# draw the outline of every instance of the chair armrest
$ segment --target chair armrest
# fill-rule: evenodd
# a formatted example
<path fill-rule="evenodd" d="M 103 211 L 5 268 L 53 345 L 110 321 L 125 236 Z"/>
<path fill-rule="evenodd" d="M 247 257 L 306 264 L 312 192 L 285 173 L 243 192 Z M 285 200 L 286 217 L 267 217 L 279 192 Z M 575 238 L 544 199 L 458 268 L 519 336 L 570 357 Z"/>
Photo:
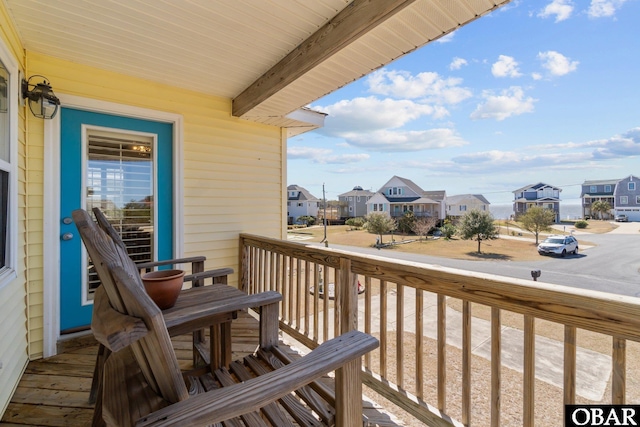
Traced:
<path fill-rule="evenodd" d="M 184 282 L 194 282 L 194 286 L 200 286 L 204 284 L 204 279 L 211 278 L 213 279 L 213 283 L 216 284 L 220 283 L 223 284 L 227 284 L 227 277 L 235 272 L 232 268 L 221 268 L 219 269 L 209 270 L 184 276 Z"/>
<path fill-rule="evenodd" d="M 352 331 L 324 343 L 305 356 L 284 367 L 248 381 L 207 392 L 168 406 L 152 413 L 138 420 L 137 426 L 207 425 L 219 422 L 254 411 L 277 400 L 295 390 L 357 358 L 378 347 L 379 343 L 377 339 L 358 331 Z M 353 396 L 360 405 L 362 396 Z"/>
<path fill-rule="evenodd" d="M 150 271 L 154 267 L 168 265 L 183 264 L 192 263 L 204 263 L 207 257 L 201 256 L 195 256 L 197 257 L 192 257 L 172 259 L 150 262 L 137 263 L 136 266 L 139 270 L 143 270 Z"/>

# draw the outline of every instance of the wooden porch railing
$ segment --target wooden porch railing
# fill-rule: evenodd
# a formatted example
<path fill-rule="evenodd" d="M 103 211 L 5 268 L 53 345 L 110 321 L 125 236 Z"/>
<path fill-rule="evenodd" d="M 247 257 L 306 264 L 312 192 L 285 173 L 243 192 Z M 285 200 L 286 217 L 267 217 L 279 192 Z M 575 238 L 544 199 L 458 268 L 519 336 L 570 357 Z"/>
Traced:
<path fill-rule="evenodd" d="M 279 312 L 281 329 L 310 348 L 340 333 L 356 327 L 380 338 L 380 349 L 364 357 L 363 384 L 429 426 L 474 425 L 501 426 L 501 407 L 506 397 L 513 406 L 514 395 L 504 396 L 502 390 L 511 385 L 503 381 L 504 364 L 501 358 L 505 315 L 521 314 L 522 346 L 522 374 L 517 425 L 533 426 L 536 415 L 535 395 L 536 383 L 536 322 L 552 322 L 563 331 L 563 375 L 560 398 L 555 409 L 538 407 L 539 411 L 557 411 L 557 426 L 562 424 L 563 404 L 590 403 L 582 398 L 576 400 L 577 331 L 590 331 L 610 337 L 611 372 L 610 399 L 604 403 L 626 404 L 627 382 L 627 341 L 640 341 L 640 299 L 472 272 L 391 259 L 243 234 L 240 238 L 240 286 L 249 293 L 272 290 L 282 293 L 283 299 Z M 487 378 L 475 372 L 472 351 L 472 307 L 485 310 L 490 324 L 490 353 Z M 448 343 L 447 313 L 451 300 L 460 303 L 460 360 L 451 366 L 452 347 Z M 424 314 L 435 312 L 432 350 L 426 351 L 429 340 L 424 331 L 429 329 Z M 480 405 L 489 406 L 487 420 L 472 420 L 472 408 Z M 472 395 L 473 381 L 488 383 L 486 392 Z M 364 295 L 357 296 L 358 281 L 365 286 Z M 434 379 L 434 386 L 426 390 L 424 384 L 428 378 Z M 431 312 L 424 302 L 428 299 L 435 302 Z M 452 368 L 460 378 L 451 378 Z"/>

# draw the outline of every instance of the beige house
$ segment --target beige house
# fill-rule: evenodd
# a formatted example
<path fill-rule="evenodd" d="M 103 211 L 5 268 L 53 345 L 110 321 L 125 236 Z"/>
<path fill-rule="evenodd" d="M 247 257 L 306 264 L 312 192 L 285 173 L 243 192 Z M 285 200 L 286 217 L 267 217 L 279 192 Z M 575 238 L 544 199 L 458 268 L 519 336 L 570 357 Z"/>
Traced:
<path fill-rule="evenodd" d="M 100 205 L 122 220 L 122 228 L 129 225 L 126 213 L 136 205 L 144 226 L 136 225 L 148 241 L 150 257 L 206 255 L 208 268 L 232 267 L 239 272 L 239 234 L 250 233 L 281 239 L 286 236 L 286 138 L 322 126 L 324 116 L 301 107 L 509 2 L 505 0 L 346 1 L 342 0 L 247 2 L 228 0 L 209 2 L 78 1 L 6 0 L 0 4 L 0 176 L 3 257 L 0 272 L 0 416 L 4 412 L 29 361 L 57 354 L 57 342 L 86 332 L 92 304 L 92 288 L 86 276 L 87 260 L 70 217 L 72 209 Z M 36 90 L 50 87 L 61 102 L 53 119 L 37 118 L 33 113 L 39 99 L 49 113 L 56 109 L 53 97 L 38 98 Z M 237 274 L 231 277 L 231 284 L 238 284 Z M 261 215 L 254 215 L 257 202 Z"/>

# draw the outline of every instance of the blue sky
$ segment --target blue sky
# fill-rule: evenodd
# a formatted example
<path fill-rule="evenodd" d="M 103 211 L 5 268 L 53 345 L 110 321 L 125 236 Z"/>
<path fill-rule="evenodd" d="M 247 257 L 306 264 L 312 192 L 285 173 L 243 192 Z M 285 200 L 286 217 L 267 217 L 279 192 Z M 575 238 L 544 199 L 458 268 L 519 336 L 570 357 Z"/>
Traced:
<path fill-rule="evenodd" d="M 506 6 L 470 24 L 311 104 L 310 108 L 328 113 L 324 128 L 288 139 L 288 183 L 302 186 L 321 199 L 324 183 L 327 199 L 332 200 L 357 185 L 375 192 L 395 175 L 411 179 L 425 190 L 445 190 L 449 194 L 481 193 L 493 204 L 509 203 L 513 198 L 512 190 L 542 181 L 562 188 L 561 199 L 567 203 L 579 203 L 580 185 L 584 180 L 622 178 L 640 172 L 640 0 L 515 0 Z"/>

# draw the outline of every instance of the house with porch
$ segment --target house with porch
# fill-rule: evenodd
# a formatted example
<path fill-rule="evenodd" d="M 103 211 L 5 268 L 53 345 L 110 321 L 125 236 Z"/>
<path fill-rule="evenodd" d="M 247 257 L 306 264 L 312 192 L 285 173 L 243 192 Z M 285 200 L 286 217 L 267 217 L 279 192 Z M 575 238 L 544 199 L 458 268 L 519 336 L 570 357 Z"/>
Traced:
<path fill-rule="evenodd" d="M 300 216 L 309 216 L 317 218 L 321 200 L 314 196 L 306 189 L 297 185 L 288 185 L 287 190 L 288 195 L 287 202 L 287 213 L 288 223 L 291 224 L 295 223 Z"/>
<path fill-rule="evenodd" d="M 338 201 L 341 219 L 345 219 L 366 216 L 367 212 L 367 202 L 375 193 L 369 190 L 365 190 L 360 186 L 355 186 L 352 190 L 341 194 L 338 197 Z"/>
<path fill-rule="evenodd" d="M 513 206 L 514 214 L 516 218 L 521 215 L 526 213 L 528 209 L 535 206 L 545 208 L 553 211 L 555 215 L 555 222 L 560 222 L 560 193 L 562 189 L 545 183 L 539 182 L 539 183 L 526 186 L 514 191 L 514 201 Z"/>
<path fill-rule="evenodd" d="M 487 394 L 494 424 L 500 420 L 501 388 L 514 382 L 500 380 L 500 310 L 524 315 L 524 386 L 522 390 L 523 425 L 533 425 L 535 381 L 534 319 L 550 320 L 565 328 L 564 404 L 576 401 L 576 329 L 585 329 L 613 337 L 612 404 L 625 404 L 625 342 L 640 340 L 640 303 L 631 297 L 623 301 L 600 293 L 567 289 L 487 275 L 480 280 L 469 273 L 287 242 L 286 138 L 321 127 L 325 116 L 302 107 L 415 49 L 437 39 L 509 2 L 505 0 L 345 1 L 341 0 L 246 2 L 224 0 L 213 2 L 79 1 L 6 0 L 0 3 L 0 231 L 0 417 L 3 423 L 30 425 L 89 424 L 94 409 L 87 400 L 93 365 L 76 363 L 85 353 L 74 352 L 61 369 L 56 360 L 47 366 L 59 374 L 74 366 L 84 375 L 49 380 L 45 388 L 20 380 L 55 357 L 63 356 L 67 343 L 92 337 L 89 328 L 96 286 L 88 274 L 89 261 L 70 213 L 79 208 L 101 207 L 120 233 L 135 232 L 133 239 L 146 240 L 148 260 L 204 255 L 206 268 L 232 267 L 229 284 L 250 293 L 272 286 L 288 290 L 281 311 L 273 310 L 282 330 L 314 348 L 337 328 L 354 329 L 358 313 L 365 313 L 364 328 L 373 332 L 370 300 L 365 310 L 329 310 L 326 297 L 321 311 L 318 293 L 299 292 L 300 286 L 319 286 L 319 276 L 335 283 L 337 302 L 361 302 L 353 285 L 364 274 L 363 284 L 375 286 L 396 316 L 395 329 L 410 333 L 401 310 L 387 295 L 413 295 L 419 308 L 425 294 L 437 296 L 438 357 L 432 361 L 421 343 L 392 346 L 385 329 L 375 331 L 386 344 L 373 360 L 365 358 L 362 382 L 403 407 L 423 425 L 471 423 L 471 303 L 486 304 L 491 310 L 491 390 Z M 461 299 L 463 308 L 461 388 L 446 381 L 446 298 Z M 446 397 L 452 388 L 461 393 L 460 422 L 451 419 Z M 422 380 L 435 377 L 425 366 L 437 366 L 436 398 L 428 397 Z M 398 364 L 394 374 L 388 356 L 402 361 L 408 355 L 416 362 L 415 376 Z M 303 314 L 293 295 L 315 299 Z M 438 194 L 422 195 L 425 204 L 437 212 Z M 428 330 L 422 316 L 415 316 L 416 331 Z M 320 386 L 321 394 L 340 401 Z M 544 300 L 535 290 L 544 289 Z"/>
<path fill-rule="evenodd" d="M 433 217 L 442 221 L 445 217 L 445 205 L 446 193 L 444 190 L 440 191 L 425 191 L 412 181 L 406 178 L 394 176 L 386 183 L 371 197 L 367 203 L 367 213 L 371 213 L 384 212 L 394 218 L 402 217 L 407 212 L 412 212 L 417 217 Z"/>
<path fill-rule="evenodd" d="M 591 209 L 592 204 L 597 201 L 602 201 L 608 203 L 612 210 L 615 204 L 614 190 L 619 179 L 611 179 L 607 180 L 586 180 L 582 183 L 581 190 L 582 210 L 583 218 L 599 218 L 599 214 L 594 213 Z M 612 218 L 612 211 L 607 213 L 602 213 L 602 219 L 608 219 Z"/>

